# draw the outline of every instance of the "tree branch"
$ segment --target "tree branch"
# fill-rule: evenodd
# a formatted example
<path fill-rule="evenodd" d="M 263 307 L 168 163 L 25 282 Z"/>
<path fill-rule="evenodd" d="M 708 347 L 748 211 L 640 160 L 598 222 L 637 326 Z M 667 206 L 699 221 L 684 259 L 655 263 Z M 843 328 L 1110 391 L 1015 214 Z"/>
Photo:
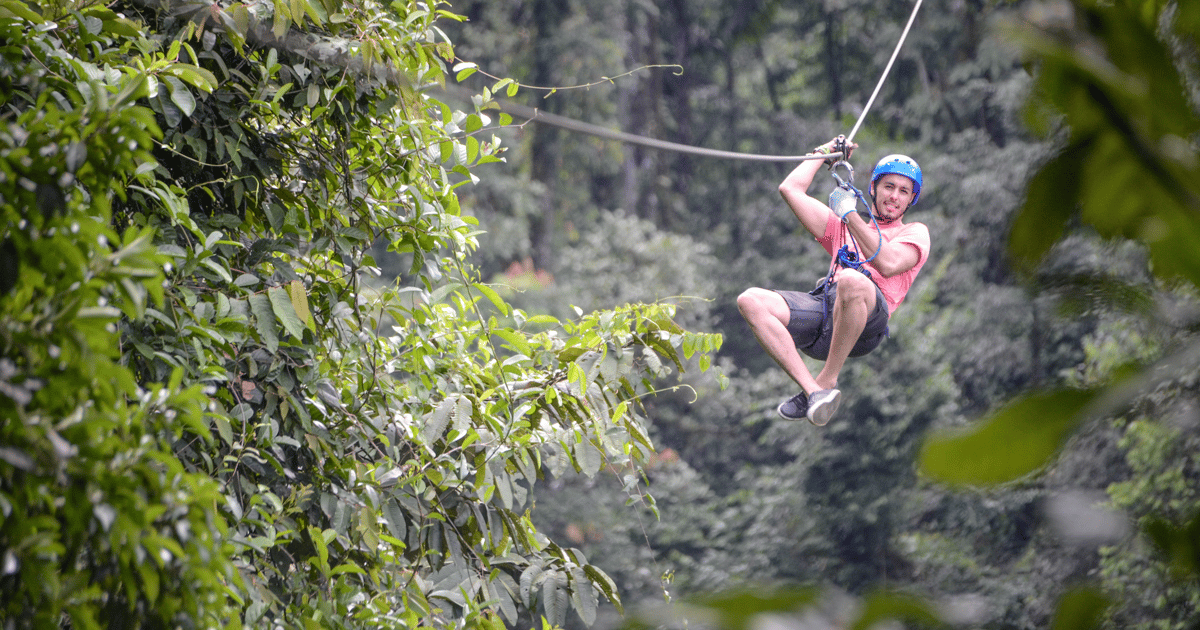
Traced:
<path fill-rule="evenodd" d="M 391 86 L 412 87 L 413 82 L 404 71 L 386 62 L 369 62 L 357 48 L 357 41 L 335 36 L 303 32 L 291 24 L 282 37 L 277 37 L 273 28 L 274 13 L 260 16 L 252 9 L 246 7 L 250 20 L 245 24 L 240 24 L 238 19 L 219 3 L 200 0 L 128 0 L 133 4 L 147 9 L 166 12 L 175 17 L 207 24 L 208 29 L 218 32 L 236 31 L 251 46 L 263 49 L 274 48 L 289 55 L 309 61 L 323 68 L 336 70 Z M 269 4 L 258 5 L 259 10 L 272 10 Z"/>

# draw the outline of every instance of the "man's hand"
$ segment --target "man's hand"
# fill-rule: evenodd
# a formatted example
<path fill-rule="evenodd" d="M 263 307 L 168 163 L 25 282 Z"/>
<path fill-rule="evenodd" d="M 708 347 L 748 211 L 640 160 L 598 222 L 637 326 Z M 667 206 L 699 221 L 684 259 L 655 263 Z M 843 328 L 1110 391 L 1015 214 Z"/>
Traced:
<path fill-rule="evenodd" d="M 857 211 L 857 201 L 855 196 L 851 195 L 846 195 L 838 200 L 835 207 L 831 208 L 833 211 L 843 223 L 847 221 L 847 216 Z"/>
<path fill-rule="evenodd" d="M 811 154 L 821 154 L 828 155 L 835 152 L 842 152 L 841 160 L 849 161 L 852 153 L 859 145 L 851 142 L 846 142 L 845 136 L 840 135 L 815 148 Z M 826 163 L 832 167 L 833 162 L 833 158 L 827 158 Z"/>

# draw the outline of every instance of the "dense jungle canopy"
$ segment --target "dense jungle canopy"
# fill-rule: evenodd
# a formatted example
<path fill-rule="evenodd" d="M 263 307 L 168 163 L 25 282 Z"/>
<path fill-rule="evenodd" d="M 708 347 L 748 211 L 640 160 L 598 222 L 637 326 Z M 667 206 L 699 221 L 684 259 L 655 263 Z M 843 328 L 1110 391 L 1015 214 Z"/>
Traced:
<path fill-rule="evenodd" d="M 503 113 L 509 104 L 684 145 L 771 155 L 801 155 L 857 121 L 913 7 L 899 2 L 738 0 L 464 0 L 459 3 L 353 0 L 0 0 L 0 624 L 5 628 L 753 627 L 866 628 L 886 619 L 907 627 L 1188 629 L 1200 625 L 1200 301 L 1199 4 L 1161 0 L 928 0 L 855 141 L 858 186 L 879 156 L 905 152 L 922 164 L 926 186 L 910 218 L 930 226 L 934 251 L 878 351 L 849 363 L 839 382 L 847 399 L 827 428 L 782 421 L 774 408 L 796 388 L 759 348 L 734 303 L 747 286 L 808 289 L 830 262 L 781 201 L 776 187 L 794 164 L 714 159 L 618 143 Z"/>

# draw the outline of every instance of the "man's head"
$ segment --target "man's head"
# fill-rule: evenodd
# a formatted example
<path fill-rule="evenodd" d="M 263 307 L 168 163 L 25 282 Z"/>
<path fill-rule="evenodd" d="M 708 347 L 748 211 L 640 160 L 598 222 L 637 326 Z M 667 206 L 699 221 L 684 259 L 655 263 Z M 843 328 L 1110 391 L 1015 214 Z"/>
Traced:
<path fill-rule="evenodd" d="M 908 208 L 916 204 L 920 196 L 923 181 L 921 169 L 914 159 L 904 155 L 895 154 L 886 156 L 879 161 L 873 171 L 870 190 L 875 202 L 875 213 L 877 220 L 888 223 L 899 219 Z"/>

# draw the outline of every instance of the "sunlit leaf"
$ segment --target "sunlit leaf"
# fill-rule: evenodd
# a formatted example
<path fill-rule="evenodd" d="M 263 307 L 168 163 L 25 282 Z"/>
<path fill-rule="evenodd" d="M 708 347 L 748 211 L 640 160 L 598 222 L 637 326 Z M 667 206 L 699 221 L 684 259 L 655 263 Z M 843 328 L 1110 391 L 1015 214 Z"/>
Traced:
<path fill-rule="evenodd" d="M 450 397 L 441 401 L 429 415 L 425 416 L 423 426 L 421 431 L 423 439 L 429 444 L 441 438 L 445 432 L 457 403 L 456 398 Z"/>
<path fill-rule="evenodd" d="M 297 316 L 311 331 L 316 332 L 316 325 L 309 307 L 307 292 L 305 288 L 304 283 L 300 280 L 294 280 L 285 286 L 294 310 Z"/>

